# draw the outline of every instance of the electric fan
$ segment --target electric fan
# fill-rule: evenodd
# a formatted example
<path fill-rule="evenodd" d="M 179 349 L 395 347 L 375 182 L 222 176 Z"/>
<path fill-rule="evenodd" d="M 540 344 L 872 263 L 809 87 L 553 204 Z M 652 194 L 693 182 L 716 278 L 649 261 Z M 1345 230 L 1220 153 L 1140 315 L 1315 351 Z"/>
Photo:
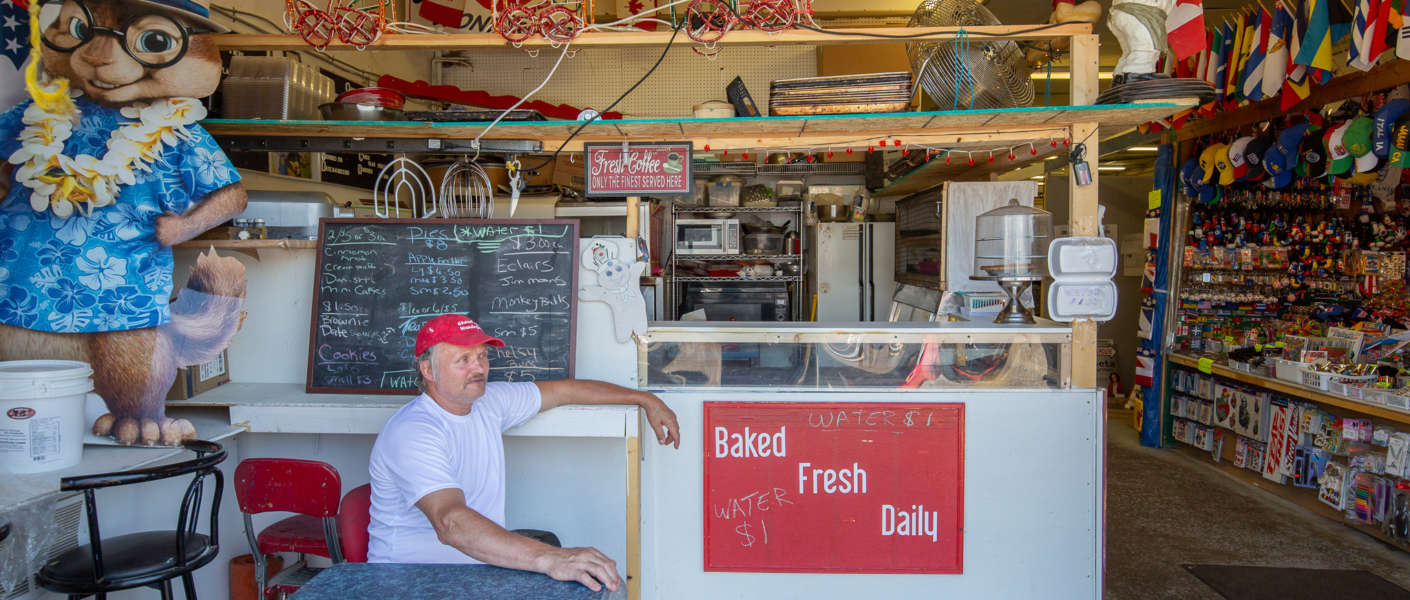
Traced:
<path fill-rule="evenodd" d="M 907 43 L 907 52 L 911 66 L 921 87 L 941 109 L 979 109 L 1000 108 L 1032 104 L 1033 92 L 1029 66 L 1019 45 L 1013 41 L 982 39 L 952 40 Z M 999 20 L 986 8 L 974 0 L 924 0 L 917 8 L 908 26 L 961 26 L 1000 25 Z"/>

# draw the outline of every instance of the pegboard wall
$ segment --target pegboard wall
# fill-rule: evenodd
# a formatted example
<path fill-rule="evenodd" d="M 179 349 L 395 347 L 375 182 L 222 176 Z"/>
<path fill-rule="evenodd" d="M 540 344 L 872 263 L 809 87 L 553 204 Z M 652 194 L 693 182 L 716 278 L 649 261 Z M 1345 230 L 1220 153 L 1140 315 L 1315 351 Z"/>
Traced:
<path fill-rule="evenodd" d="M 631 117 L 691 117 L 692 106 L 708 100 L 726 100 L 725 87 L 737 76 L 741 76 L 756 106 L 767 115 L 769 85 L 774 80 L 817 75 L 817 55 L 814 46 L 784 45 L 769 47 L 718 47 L 718 54 L 710 59 L 691 50 L 696 46 L 682 35 L 655 73 L 614 109 Z M 660 56 L 660 48 L 583 48 L 564 60 L 551 81 L 532 98 L 602 111 L 641 77 Z M 524 50 L 509 48 L 477 51 L 468 57 L 469 66 L 446 61 L 438 71 L 439 83 L 497 94 L 521 95 L 532 90 L 545 79 L 562 50 L 545 47 L 534 57 Z"/>

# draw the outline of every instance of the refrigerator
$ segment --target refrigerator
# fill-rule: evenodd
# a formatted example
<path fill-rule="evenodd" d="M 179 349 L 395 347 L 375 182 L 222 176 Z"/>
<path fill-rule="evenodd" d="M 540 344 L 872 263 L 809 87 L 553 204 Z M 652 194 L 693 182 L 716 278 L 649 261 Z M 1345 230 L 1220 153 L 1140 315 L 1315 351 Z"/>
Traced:
<path fill-rule="evenodd" d="M 807 283 L 810 296 L 816 297 L 817 307 L 816 321 L 886 321 L 889 317 L 892 296 L 894 292 L 895 222 L 871 223 L 819 223 L 809 228 L 808 271 Z"/>

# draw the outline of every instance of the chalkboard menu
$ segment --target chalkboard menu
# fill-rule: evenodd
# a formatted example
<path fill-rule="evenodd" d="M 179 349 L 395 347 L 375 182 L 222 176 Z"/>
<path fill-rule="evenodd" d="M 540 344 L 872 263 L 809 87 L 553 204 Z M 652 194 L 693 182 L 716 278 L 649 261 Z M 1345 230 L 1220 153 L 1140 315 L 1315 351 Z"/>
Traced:
<path fill-rule="evenodd" d="M 488 333 L 505 341 L 505 348 L 490 348 L 490 381 L 528 381 L 571 378 L 575 321 L 577 222 L 568 220 L 374 219 L 322 219 L 320 228 L 306 389 L 310 392 L 415 393 L 417 377 L 412 355 L 417 332 L 424 322 L 441 314 L 462 313 L 477 321 Z"/>

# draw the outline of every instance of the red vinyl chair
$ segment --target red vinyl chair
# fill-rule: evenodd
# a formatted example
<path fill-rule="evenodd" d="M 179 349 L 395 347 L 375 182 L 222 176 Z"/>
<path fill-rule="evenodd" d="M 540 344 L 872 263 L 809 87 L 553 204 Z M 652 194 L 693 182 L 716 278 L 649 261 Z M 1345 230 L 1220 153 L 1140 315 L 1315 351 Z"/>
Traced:
<path fill-rule="evenodd" d="M 298 459 L 258 458 L 243 460 L 236 469 L 234 487 L 244 522 L 246 535 L 254 558 L 256 583 L 262 598 L 282 598 L 297 589 L 318 571 L 308 568 L 302 555 L 309 554 L 326 557 L 336 563 L 343 562 L 337 524 L 341 479 L 336 469 L 324 462 Z M 266 555 L 280 552 L 299 553 L 300 559 L 266 581 Z M 297 514 L 279 521 L 255 533 L 251 515 L 272 511 L 292 512 Z"/>
<path fill-rule="evenodd" d="M 346 562 L 367 562 L 369 535 L 368 529 L 370 522 L 370 484 L 364 484 L 349 491 L 343 498 L 340 505 L 338 519 L 338 530 L 340 538 L 342 554 Z"/>

